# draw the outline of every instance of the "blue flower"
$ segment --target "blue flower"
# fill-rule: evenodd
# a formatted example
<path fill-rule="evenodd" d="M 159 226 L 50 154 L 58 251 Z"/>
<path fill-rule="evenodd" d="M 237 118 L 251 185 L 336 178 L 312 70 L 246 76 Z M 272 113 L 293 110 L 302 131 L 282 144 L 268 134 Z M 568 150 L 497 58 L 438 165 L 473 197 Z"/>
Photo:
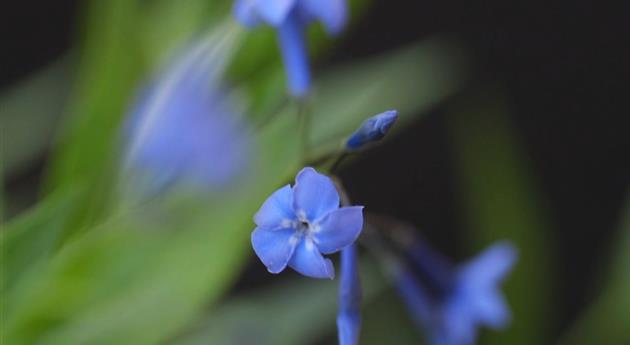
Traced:
<path fill-rule="evenodd" d="M 341 277 L 339 293 L 339 310 L 337 318 L 339 345 L 355 345 L 359 344 L 361 320 L 360 310 L 362 294 L 358 270 L 356 245 L 352 244 L 341 251 Z"/>
<path fill-rule="evenodd" d="M 225 61 L 222 52 L 222 46 L 211 41 L 199 41 L 189 46 L 149 85 L 142 92 L 130 114 L 126 129 L 126 155 L 125 168 L 136 178 L 131 183 L 134 188 L 140 188 L 142 193 L 156 191 L 176 183 L 183 183 L 210 188 L 222 187 L 234 179 L 247 163 L 249 150 L 248 132 L 241 120 L 241 116 L 220 84 L 219 79 Z"/>
<path fill-rule="evenodd" d="M 501 329 L 509 323 L 509 310 L 499 290 L 499 285 L 511 269 L 516 259 L 516 250 L 510 243 L 501 242 L 493 245 L 473 260 L 458 267 L 451 267 L 449 263 L 425 246 L 410 253 L 412 264 L 398 264 L 396 275 L 397 287 L 414 319 L 424 329 L 430 345 L 473 345 L 476 340 L 478 327 L 482 325 L 495 329 Z"/>
<path fill-rule="evenodd" d="M 290 17 L 296 17 L 305 24 L 315 19 L 321 21 L 327 31 L 331 34 L 339 33 L 343 28 L 347 20 L 347 8 L 345 0 L 236 0 L 234 7 L 234 13 L 237 20 L 247 27 L 253 28 L 264 22 L 274 27 L 278 28 Z"/>
<path fill-rule="evenodd" d="M 287 185 L 274 192 L 263 204 L 253 219 L 257 226 L 251 236 L 252 245 L 257 255 L 271 273 L 278 273 L 284 270 L 287 265 L 303 275 L 316 278 L 334 278 L 334 269 L 331 261 L 321 255 L 335 253 L 352 244 L 360 234 L 363 224 L 363 206 L 339 207 L 340 197 L 331 179 L 324 175 L 317 173 L 313 168 L 307 167 L 298 172 L 294 186 Z"/>
<path fill-rule="evenodd" d="M 331 34 L 335 34 L 341 31 L 346 22 L 347 9 L 345 0 L 236 0 L 234 7 L 234 15 L 239 22 L 248 27 L 254 27 L 264 22 L 278 30 L 279 42 L 288 78 L 289 88 L 292 95 L 299 97 L 306 95 L 310 87 L 310 75 L 306 45 L 304 41 L 304 31 L 309 22 L 316 19 L 322 22 L 326 30 Z"/>
<path fill-rule="evenodd" d="M 397 110 L 390 110 L 374 116 L 364 121 L 360 127 L 350 136 L 345 145 L 346 149 L 351 151 L 360 149 L 364 147 L 368 144 L 379 140 L 383 138 L 397 119 Z"/>

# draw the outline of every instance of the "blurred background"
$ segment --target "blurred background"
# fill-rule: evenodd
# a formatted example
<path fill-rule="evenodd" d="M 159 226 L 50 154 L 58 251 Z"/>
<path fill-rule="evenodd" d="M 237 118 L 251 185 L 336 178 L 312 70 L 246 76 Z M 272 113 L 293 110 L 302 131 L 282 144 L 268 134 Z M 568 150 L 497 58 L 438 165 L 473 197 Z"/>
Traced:
<path fill-rule="evenodd" d="M 402 109 L 415 112 L 387 142 L 345 163 L 340 173 L 355 204 L 366 205 L 371 212 L 393 215 L 416 226 L 435 247 L 457 261 L 465 261 L 497 239 L 513 239 L 522 255 L 513 276 L 506 280 L 506 293 L 514 315 L 511 327 L 503 333 L 483 331 L 480 344 L 627 344 L 630 339 L 630 232 L 628 193 L 630 174 L 630 146 L 626 80 L 620 72 L 629 59 L 620 53 L 628 34 L 625 12 L 590 1 L 513 3 L 491 0 L 483 1 L 353 1 L 352 24 L 340 37 L 316 44 L 315 74 L 325 74 L 367 59 L 376 59 L 414 44 L 438 40 L 449 41 L 448 57 L 457 60 L 456 86 L 442 82 L 438 74 L 450 67 L 446 62 L 413 75 L 428 76 L 416 91 L 433 95 L 429 101 Z M 83 154 L 103 155 L 99 147 L 91 153 L 67 151 L 85 126 L 113 130 L 119 123 L 102 116 L 77 121 L 85 112 L 114 113 L 119 120 L 155 66 L 150 57 L 163 53 L 219 18 L 228 18 L 230 1 L 215 6 L 209 1 L 80 1 L 60 0 L 52 2 L 9 2 L 0 14 L 3 28 L 0 86 L 3 169 L 3 224 L 10 224 L 65 185 L 88 183 L 64 173 L 91 163 L 65 163 Z M 308 281 L 291 272 L 272 277 L 244 245 L 242 255 L 234 259 L 235 272 L 213 298 L 202 293 L 190 303 L 195 312 L 168 334 L 154 339 L 132 333 L 139 342 L 242 344 L 264 343 L 258 332 L 277 332 L 259 325 L 275 311 L 285 319 L 294 314 L 295 329 L 314 327 L 299 332 L 278 328 L 285 344 L 335 344 L 334 307 L 311 305 L 298 309 L 290 297 L 308 288 Z M 418 344 L 423 338 L 409 320 L 401 303 L 387 287 L 367 290 L 363 336 L 366 344 Z M 40 318 L 26 315 L 17 336 L 25 343 L 36 340 L 35 334 L 52 329 L 54 336 L 41 343 L 55 343 L 64 339 L 92 339 L 87 334 L 73 335 L 73 310 Z M 267 105 L 263 91 L 255 96 L 251 109 L 278 109 L 278 105 Z M 259 51 L 275 51 L 277 47 L 269 35 L 256 41 Z M 34 315 L 43 315 L 54 305 L 39 301 L 28 307 Z M 396 99 L 382 99 L 383 108 L 364 113 L 364 117 L 398 105 Z M 247 66 L 231 75 L 235 85 L 250 76 Z M 398 83 L 393 79 L 394 86 L 413 96 L 414 83 Z M 446 91 L 432 94 L 433 73 L 438 75 L 435 88 Z M 260 194 L 270 193 L 280 184 L 270 184 Z M 265 62 L 264 53 L 247 55 Z M 90 193 L 106 188 L 95 183 Z M 9 305 L 9 294 L 3 294 L 3 304 Z M 245 226 L 251 217 L 252 213 L 243 215 Z M 126 50 L 132 45 L 140 45 L 142 49 Z M 282 343 L 270 336 L 269 344 Z M 116 98 L 110 104 L 106 95 Z"/>

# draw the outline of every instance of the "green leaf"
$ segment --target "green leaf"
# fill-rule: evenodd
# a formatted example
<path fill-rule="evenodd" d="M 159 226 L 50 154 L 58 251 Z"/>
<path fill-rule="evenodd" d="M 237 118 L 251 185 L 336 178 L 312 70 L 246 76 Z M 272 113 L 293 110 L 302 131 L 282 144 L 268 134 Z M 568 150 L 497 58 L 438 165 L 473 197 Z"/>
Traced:
<path fill-rule="evenodd" d="M 574 345 L 600 344 L 621 345 L 630 343 L 630 333 L 628 329 L 630 317 L 630 199 L 628 199 L 622 211 L 619 227 L 619 240 L 615 242 L 610 268 L 601 270 L 605 273 L 605 279 L 604 289 L 600 291 L 594 303 L 583 313 L 565 336 L 561 338 L 559 344 Z"/>
<path fill-rule="evenodd" d="M 388 289 L 365 306 L 365 311 L 363 314 L 363 321 L 360 345 L 379 345 L 383 344 L 412 345 L 424 344 L 424 338 L 420 330 L 418 330 L 412 321 L 402 299 L 399 296 L 394 289 Z"/>
<path fill-rule="evenodd" d="M 302 277 L 298 277 L 254 293 L 234 298 L 218 306 L 207 316 L 186 332 L 173 340 L 173 344 L 188 345 L 204 344 L 225 345 L 250 344 L 271 345 L 315 344 L 318 340 L 335 333 L 335 319 L 337 311 L 337 281 L 318 280 Z M 370 301 L 380 294 L 384 288 L 384 279 L 369 261 L 361 261 L 361 275 L 363 290 L 363 300 L 365 305 L 370 305 Z"/>
<path fill-rule="evenodd" d="M 72 73 L 71 65 L 73 57 L 67 56 L 52 63 L 40 71 L 2 93 L 0 97 L 0 128 L 2 128 L 3 143 L 0 147 L 0 155 L 3 161 L 1 174 L 5 176 L 13 174 L 42 156 L 50 145 L 53 137 L 55 125 L 61 115 L 67 100 Z"/>
<path fill-rule="evenodd" d="M 105 2 L 94 1 L 90 3 L 85 24 L 85 34 L 77 53 L 79 61 L 78 77 L 71 96 L 73 101 L 70 105 L 58 137 L 57 148 L 52 155 L 47 184 L 49 191 L 56 192 L 68 188 L 78 187 L 80 200 L 72 211 L 71 220 L 61 236 L 65 237 L 82 229 L 106 212 L 111 188 L 110 181 L 114 175 L 111 167 L 116 158 L 112 150 L 119 121 L 133 93 L 135 83 L 138 79 L 143 68 L 139 46 L 140 39 L 134 25 L 140 11 L 138 1 L 113 0 Z"/>
<path fill-rule="evenodd" d="M 200 39 L 216 39 L 216 35 L 230 31 L 231 45 L 239 44 L 243 32 L 233 23 L 220 25 L 216 22 L 191 19 L 190 23 L 180 19 L 191 11 L 202 19 L 203 13 L 198 6 L 181 6 L 178 10 L 166 11 L 161 7 L 174 3 L 161 1 L 149 6 L 143 6 L 137 1 L 116 1 L 104 3 L 94 2 L 88 13 L 92 16 L 88 21 L 87 39 L 82 48 L 78 80 L 73 97 L 75 101 L 72 105 L 63 130 L 60 134 L 60 146 L 52 158 L 49 180 L 49 190 L 58 190 L 79 186 L 81 199 L 72 212 L 71 220 L 61 236 L 65 240 L 88 228 L 110 214 L 119 202 L 114 194 L 119 163 L 121 126 L 142 79 L 149 70 L 165 62 L 166 49 L 183 45 L 183 41 L 189 39 L 194 31 L 201 31 L 202 23 L 216 29 L 200 35 Z M 160 37 L 161 55 L 151 43 L 156 37 L 148 34 L 145 25 L 154 26 L 169 25 L 173 31 Z"/>
<path fill-rule="evenodd" d="M 68 217 L 70 209 L 76 199 L 76 194 L 69 191 L 64 194 L 53 195 L 33 209 L 13 220 L 0 231 L 0 250 L 2 270 L 0 277 L 0 295 L 5 296 L 10 286 L 21 277 L 24 272 L 34 265 L 49 257 L 53 252 L 58 239 Z"/>

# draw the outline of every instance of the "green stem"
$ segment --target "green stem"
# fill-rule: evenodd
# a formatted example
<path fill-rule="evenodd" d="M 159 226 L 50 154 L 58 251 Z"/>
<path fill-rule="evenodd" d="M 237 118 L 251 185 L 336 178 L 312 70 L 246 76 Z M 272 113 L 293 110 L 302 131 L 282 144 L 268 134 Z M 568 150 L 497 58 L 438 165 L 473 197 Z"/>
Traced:
<path fill-rule="evenodd" d="M 297 105 L 298 121 L 299 131 L 301 140 L 300 143 L 301 159 L 304 163 L 308 157 L 308 153 L 310 146 L 310 131 L 311 113 L 307 103 L 304 99 L 299 99 Z"/>
<path fill-rule="evenodd" d="M 340 152 L 337 156 L 335 160 L 333 162 L 329 170 L 331 174 L 336 174 L 340 165 L 349 155 L 349 153 L 347 152 Z"/>

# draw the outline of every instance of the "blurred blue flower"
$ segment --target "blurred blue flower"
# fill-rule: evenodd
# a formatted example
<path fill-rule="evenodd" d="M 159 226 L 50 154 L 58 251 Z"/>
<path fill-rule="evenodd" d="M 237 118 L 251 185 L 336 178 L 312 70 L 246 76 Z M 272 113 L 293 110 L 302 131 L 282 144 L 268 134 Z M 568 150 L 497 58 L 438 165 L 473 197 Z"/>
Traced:
<path fill-rule="evenodd" d="M 345 0 L 236 0 L 234 7 L 234 14 L 237 20 L 244 25 L 251 28 L 264 22 L 278 30 L 280 47 L 288 78 L 289 88 L 292 95 L 299 97 L 306 95 L 310 87 L 310 75 L 306 45 L 304 41 L 304 31 L 309 22 L 316 19 L 322 22 L 328 33 L 333 34 L 339 33 L 346 23 L 347 10 Z"/>
<path fill-rule="evenodd" d="M 471 345 L 475 343 L 479 326 L 484 325 L 494 329 L 501 329 L 509 323 L 510 316 L 508 308 L 499 290 L 499 285 L 511 269 L 516 259 L 516 249 L 508 242 L 500 242 L 493 245 L 471 261 L 458 267 L 453 267 L 441 257 L 425 245 L 419 244 L 409 253 L 411 263 L 398 265 L 396 275 L 397 287 L 414 319 L 425 331 L 429 345 Z"/>
<path fill-rule="evenodd" d="M 255 252 L 271 273 L 278 273 L 284 270 L 287 265 L 303 275 L 316 278 L 334 278 L 334 269 L 331 261 L 321 255 L 334 253 L 352 244 L 360 234 L 363 224 L 363 206 L 339 207 L 340 197 L 331 179 L 324 175 L 317 173 L 313 168 L 307 167 L 298 172 L 294 186 L 287 185 L 274 192 L 263 204 L 253 219 L 257 226 L 251 236 L 252 245 Z"/>
<path fill-rule="evenodd" d="M 341 275 L 339 293 L 339 310 L 337 318 L 339 345 L 358 345 L 359 343 L 361 320 L 360 310 L 362 295 L 358 269 L 356 245 L 352 244 L 341 251 Z"/>
<path fill-rule="evenodd" d="M 345 146 L 347 150 L 357 150 L 362 148 L 368 144 L 379 140 L 383 138 L 397 119 L 397 110 L 389 110 L 374 116 L 366 120 L 362 124 L 349 138 L 346 142 Z"/>
<path fill-rule="evenodd" d="M 154 81 L 143 90 L 129 116 L 126 131 L 126 156 L 125 167 L 136 177 L 132 184 L 134 188 L 139 187 L 145 192 L 154 192 L 179 182 L 210 188 L 218 188 L 227 184 L 245 168 L 249 155 L 248 132 L 230 98 L 218 82 L 225 63 L 221 46 L 212 42 L 200 41 L 187 47 Z"/>

